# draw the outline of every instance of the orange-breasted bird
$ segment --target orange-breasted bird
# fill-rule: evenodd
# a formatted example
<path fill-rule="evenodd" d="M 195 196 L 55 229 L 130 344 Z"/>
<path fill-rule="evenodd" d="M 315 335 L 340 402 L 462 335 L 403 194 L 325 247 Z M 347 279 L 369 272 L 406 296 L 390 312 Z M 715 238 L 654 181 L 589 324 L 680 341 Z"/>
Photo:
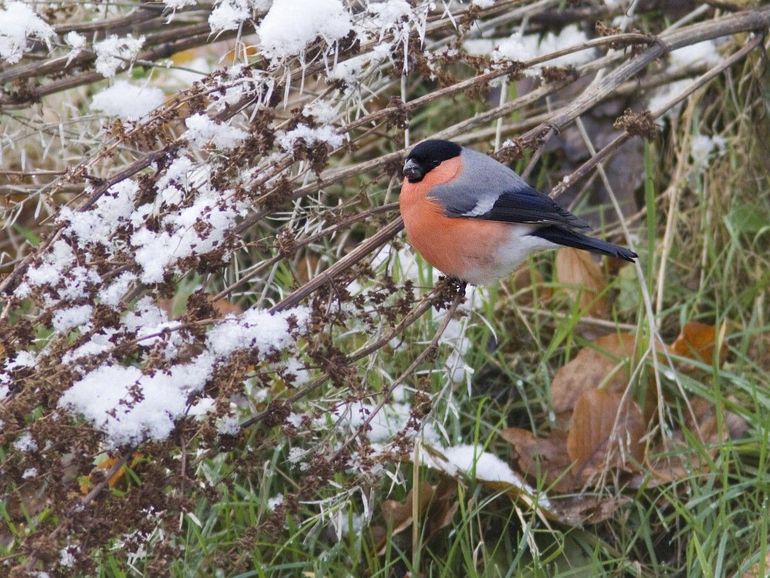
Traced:
<path fill-rule="evenodd" d="M 638 256 L 634 251 L 579 233 L 590 226 L 546 196 L 528 185 L 517 173 L 487 155 L 445 140 L 427 140 L 414 147 L 406 159 L 403 169 L 404 178 L 400 196 L 400 208 L 409 242 L 429 263 L 445 274 L 477 285 L 486 284 L 509 274 L 532 252 L 567 246 L 632 261 Z"/>

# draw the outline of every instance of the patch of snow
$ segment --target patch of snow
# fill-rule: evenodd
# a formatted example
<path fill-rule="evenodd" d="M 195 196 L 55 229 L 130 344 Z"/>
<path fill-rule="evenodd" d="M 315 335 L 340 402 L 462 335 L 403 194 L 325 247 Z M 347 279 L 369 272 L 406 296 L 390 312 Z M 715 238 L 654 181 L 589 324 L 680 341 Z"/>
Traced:
<path fill-rule="evenodd" d="M 82 246 L 92 243 L 109 245 L 111 237 L 120 225 L 127 224 L 134 210 L 134 202 L 139 189 L 138 184 L 129 178 L 110 187 L 97 201 L 93 209 L 86 211 L 74 211 L 64 206 L 59 215 L 58 220 L 68 222 L 67 231 L 73 234 L 78 240 Z"/>
<path fill-rule="evenodd" d="M 135 60 L 145 40 L 144 35 L 137 38 L 130 34 L 124 37 L 120 37 L 112 35 L 100 42 L 94 44 L 94 49 L 97 56 L 95 63 L 96 71 L 106 77 L 114 77 L 119 67 L 129 65 Z"/>
<path fill-rule="evenodd" d="M 321 127 L 313 128 L 304 124 L 300 124 L 295 128 L 276 137 L 279 146 L 288 152 L 293 151 L 295 146 L 299 141 L 303 141 L 306 146 L 311 147 L 319 143 L 325 143 L 332 148 L 337 148 L 341 146 L 345 140 L 345 136 L 337 132 L 334 127 L 326 125 Z"/>
<path fill-rule="evenodd" d="M 197 4 L 197 0 L 163 0 L 163 2 L 167 8 L 174 10 L 180 9 L 189 6 L 193 6 Z"/>
<path fill-rule="evenodd" d="M 213 33 L 217 34 L 223 31 L 232 30 L 237 30 L 244 21 L 251 17 L 253 12 L 262 12 L 270 7 L 271 0 L 219 0 L 208 19 L 209 25 Z"/>
<path fill-rule="evenodd" d="M 117 308 L 121 300 L 127 292 L 132 283 L 137 280 L 137 276 L 130 272 L 124 272 L 112 281 L 110 285 L 101 289 L 98 294 L 99 301 L 103 304 L 113 308 Z"/>
<path fill-rule="evenodd" d="M 29 267 L 26 277 L 26 283 L 30 286 L 34 287 L 46 285 L 53 286 L 58 284 L 64 272 L 68 270 L 75 260 L 75 256 L 70 246 L 64 240 L 57 240 L 46 254 L 41 264 L 35 267 Z M 17 296 L 19 292 L 17 288 Z"/>
<path fill-rule="evenodd" d="M 207 144 L 211 143 L 216 147 L 223 150 L 231 149 L 238 145 L 242 140 L 248 136 L 248 133 L 236 127 L 214 121 L 205 114 L 199 113 L 187 118 L 185 122 L 188 130 L 181 136 L 200 147 L 206 146 Z"/>
<path fill-rule="evenodd" d="M 8 64 L 14 64 L 21 60 L 23 54 L 31 49 L 34 40 L 45 42 L 50 49 L 50 41 L 55 34 L 53 28 L 39 17 L 30 6 L 22 2 L 9 2 L 4 9 L 0 9 L 0 57 Z"/>
<path fill-rule="evenodd" d="M 22 350 L 17 352 L 15 358 L 12 360 L 5 360 L 4 367 L 6 371 L 12 371 L 21 368 L 34 367 L 36 363 L 36 356 L 31 352 Z"/>
<path fill-rule="evenodd" d="M 464 42 L 463 46 L 468 53 L 475 55 L 491 55 L 493 62 L 500 62 L 509 60 L 520 61 L 525 61 L 551 53 L 569 46 L 581 44 L 589 40 L 584 32 L 576 25 L 572 24 L 563 28 L 559 34 L 549 32 L 542 36 L 531 34 L 524 35 L 516 33 L 505 39 L 474 39 Z M 574 52 L 545 62 L 540 65 L 526 69 L 524 73 L 530 76 L 539 75 L 543 66 L 576 66 L 591 61 L 595 55 L 595 49 Z"/>
<path fill-rule="evenodd" d="M 696 65 L 705 65 L 709 67 L 713 67 L 721 62 L 722 58 L 717 48 L 717 43 L 713 40 L 708 40 L 703 42 L 682 47 L 670 53 L 671 67 L 675 70 L 686 68 Z"/>
<path fill-rule="evenodd" d="M 336 106 L 324 100 L 318 100 L 303 107 L 303 115 L 307 116 L 311 116 L 317 121 L 321 123 L 330 123 L 338 116 L 338 105 Z"/>
<path fill-rule="evenodd" d="M 191 405 L 187 414 L 190 417 L 200 420 L 204 419 L 208 413 L 215 406 L 215 400 L 210 397 L 204 397 L 199 399 L 192 405 Z"/>
<path fill-rule="evenodd" d="M 369 422 L 369 429 L 366 433 L 369 440 L 375 443 L 385 443 L 391 441 L 396 434 L 405 428 L 411 414 L 411 407 L 408 403 L 397 403 L 385 404 Z M 339 420 L 339 425 L 346 429 L 354 430 L 361 427 L 375 410 L 377 405 L 360 402 L 348 403 L 333 411 L 333 416 Z"/>
<path fill-rule="evenodd" d="M 403 22 L 408 22 L 412 15 L 412 7 L 404 0 L 389 0 L 384 2 L 370 3 L 367 7 L 367 11 L 372 15 L 367 23 L 372 29 L 380 31 L 384 33 Z"/>
<path fill-rule="evenodd" d="M 69 547 L 62 548 L 59 553 L 59 563 L 62 567 L 67 568 L 72 567 L 76 564 L 76 559 L 74 553 L 79 551 L 79 546 L 67 546 Z"/>
<path fill-rule="evenodd" d="M 218 434 L 223 435 L 236 436 L 240 430 L 240 424 L 238 418 L 235 416 L 224 416 L 216 419 L 216 427 Z"/>
<path fill-rule="evenodd" d="M 351 532 L 357 534 L 362 530 L 366 521 L 365 517 L 359 514 L 351 514 L 345 510 L 339 510 L 331 518 L 332 525 L 334 526 L 336 535 L 340 539 L 350 534 Z"/>
<path fill-rule="evenodd" d="M 95 334 L 86 342 L 75 349 L 67 352 L 62 358 L 62 363 L 71 364 L 75 362 L 79 359 L 86 356 L 102 353 L 112 348 L 115 345 L 110 341 L 110 337 L 117 331 L 111 328 Z"/>
<path fill-rule="evenodd" d="M 167 168 L 162 176 L 158 179 L 156 187 L 158 191 L 167 191 L 169 189 L 177 189 L 176 193 L 166 193 L 176 195 L 180 190 L 185 190 L 189 183 L 189 177 L 194 168 L 193 161 L 184 155 L 173 160 Z M 177 204 L 182 198 L 176 199 L 163 199 L 169 204 Z"/>
<path fill-rule="evenodd" d="M 295 358 L 291 358 L 287 361 L 285 372 L 293 376 L 294 377 L 293 386 L 296 388 L 305 385 L 310 380 L 310 375 L 304 364 Z"/>
<path fill-rule="evenodd" d="M 173 366 L 167 370 L 159 370 L 147 375 L 134 366 L 104 365 L 87 374 L 69 388 L 60 398 L 59 405 L 82 415 L 105 433 L 108 441 L 113 447 L 138 443 L 146 439 L 163 440 L 172 432 L 175 421 L 186 412 L 188 395 L 201 389 L 212 372 L 211 359 L 202 354 L 190 363 Z"/>
<path fill-rule="evenodd" d="M 151 111 L 163 104 L 165 96 L 162 90 L 156 87 L 140 86 L 122 80 L 117 82 L 112 86 L 94 95 L 90 107 L 107 115 L 130 121 L 138 120 Z"/>
<path fill-rule="evenodd" d="M 225 358 L 238 349 L 257 349 L 260 353 L 265 354 L 285 349 L 292 341 L 289 321 L 292 317 L 300 329 L 304 327 L 309 319 L 310 311 L 305 307 L 298 307 L 281 312 L 273 313 L 258 309 L 251 309 L 238 316 L 230 315 L 210 330 L 207 336 L 207 346 L 212 355 L 219 358 Z"/>
<path fill-rule="evenodd" d="M 202 187 L 198 197 L 192 204 L 164 217 L 160 232 L 143 227 L 137 230 L 131 237 L 131 244 L 136 248 L 134 259 L 142 268 L 141 280 L 145 283 L 160 283 L 163 279 L 166 269 L 184 257 L 203 254 L 211 251 L 221 245 L 236 219 L 243 214 L 246 208 L 245 202 L 233 199 L 231 191 L 215 192 L 206 185 Z M 151 205 L 147 210 L 148 215 L 152 209 Z"/>
<path fill-rule="evenodd" d="M 366 67 L 372 64 L 376 64 L 390 58 L 390 48 L 388 44 L 383 43 L 375 47 L 372 51 L 349 58 L 336 64 L 329 75 L 331 79 L 342 80 L 351 84 L 357 81 Z"/>
<path fill-rule="evenodd" d="M 268 499 L 267 505 L 270 510 L 275 510 L 277 506 L 283 504 L 284 498 L 283 494 L 280 493 L 275 496 Z"/>
<path fill-rule="evenodd" d="M 13 445 L 15 449 L 21 452 L 29 452 L 36 451 L 38 448 L 37 443 L 29 432 L 24 432 L 14 441 Z"/>
<path fill-rule="evenodd" d="M 52 323 L 55 331 L 59 332 L 63 332 L 78 326 L 85 326 L 89 323 L 93 309 L 92 305 L 80 305 L 57 311 L 54 315 Z"/>
<path fill-rule="evenodd" d="M 659 109 L 668 103 L 673 98 L 682 93 L 689 85 L 690 81 L 686 79 L 682 79 L 664 85 L 655 89 L 648 98 L 648 109 L 653 112 Z M 679 104 L 665 111 L 663 116 L 673 116 L 678 114 L 682 103 Z"/>
<path fill-rule="evenodd" d="M 262 50 L 267 57 L 277 59 L 297 55 L 303 52 L 306 46 L 321 36 L 329 45 L 348 35 L 352 27 L 351 19 L 341 0 L 275 0 L 257 30 Z"/>
<path fill-rule="evenodd" d="M 545 494 L 539 493 L 514 472 L 508 464 L 493 454 L 484 451 L 480 445 L 463 444 L 441 448 L 438 448 L 443 457 L 427 452 L 422 452 L 423 462 L 427 466 L 444 472 L 453 477 L 460 475 L 471 477 L 484 482 L 510 485 L 518 491 L 535 498 L 538 506 L 547 509 L 553 508 L 550 501 Z"/>
<path fill-rule="evenodd" d="M 65 42 L 70 48 L 66 65 L 68 66 L 71 62 L 84 48 L 86 43 L 86 37 L 74 31 L 69 31 L 64 38 Z"/>
<path fill-rule="evenodd" d="M 711 137 L 707 135 L 700 134 L 696 134 L 691 137 L 691 144 L 690 155 L 693 161 L 693 164 L 696 170 L 702 170 L 706 168 L 712 158 L 720 156 L 724 154 L 726 149 L 726 140 L 722 137 L 718 135 Z"/>
<path fill-rule="evenodd" d="M 287 457 L 287 461 L 292 464 L 298 465 L 302 462 L 309 452 L 310 451 L 299 447 L 295 447 L 290 448 Z"/>
<path fill-rule="evenodd" d="M 86 288 L 90 285 L 97 285 L 102 281 L 96 270 L 78 265 L 67 272 L 65 285 L 58 289 L 58 295 L 60 300 L 68 300 L 73 301 L 82 298 L 87 298 L 89 295 Z"/>

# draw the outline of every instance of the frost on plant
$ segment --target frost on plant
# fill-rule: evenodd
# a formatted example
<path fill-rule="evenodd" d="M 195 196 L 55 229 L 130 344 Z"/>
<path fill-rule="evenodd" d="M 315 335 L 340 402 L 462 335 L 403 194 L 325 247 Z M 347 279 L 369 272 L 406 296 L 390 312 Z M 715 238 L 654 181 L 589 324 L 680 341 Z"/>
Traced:
<path fill-rule="evenodd" d="M 136 85 L 120 80 L 112 86 L 96 94 L 92 99 L 91 108 L 110 116 L 132 121 L 138 120 L 162 104 L 164 100 L 164 95 L 161 89 L 154 87 Z"/>
<path fill-rule="evenodd" d="M 16 64 L 25 53 L 29 51 L 36 40 L 49 44 L 54 34 L 53 28 L 43 20 L 39 16 L 28 4 L 20 2 L 9 2 L 4 8 L 0 8 L 0 56 L 8 64 Z"/>
<path fill-rule="evenodd" d="M 144 36 L 136 37 L 130 34 L 124 37 L 119 37 L 116 35 L 111 35 L 104 40 L 95 44 L 94 49 L 97 56 L 95 65 L 96 71 L 106 77 L 114 77 L 119 68 L 129 68 L 138 55 L 145 40 Z"/>

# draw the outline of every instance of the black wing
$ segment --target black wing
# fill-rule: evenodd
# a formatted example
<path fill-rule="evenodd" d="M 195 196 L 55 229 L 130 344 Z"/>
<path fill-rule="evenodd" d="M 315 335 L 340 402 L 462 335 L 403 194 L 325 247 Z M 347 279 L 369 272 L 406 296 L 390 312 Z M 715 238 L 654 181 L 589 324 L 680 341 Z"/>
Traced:
<path fill-rule="evenodd" d="M 519 187 L 513 192 L 504 192 L 500 194 L 490 210 L 476 217 L 482 219 L 506 222 L 557 225 L 565 226 L 569 228 L 590 229 L 590 225 L 560 206 L 551 198 L 538 192 L 533 188 L 527 187 Z"/>

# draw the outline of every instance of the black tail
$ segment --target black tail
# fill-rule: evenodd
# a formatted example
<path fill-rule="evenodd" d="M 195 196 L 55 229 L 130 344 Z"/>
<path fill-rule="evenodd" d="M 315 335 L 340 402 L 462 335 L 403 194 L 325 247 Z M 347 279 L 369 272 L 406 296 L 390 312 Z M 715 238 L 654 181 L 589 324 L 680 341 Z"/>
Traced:
<path fill-rule="evenodd" d="M 622 259 L 632 262 L 639 256 L 636 253 L 626 248 L 578 233 L 556 226 L 546 226 L 533 231 L 530 235 L 540 237 L 548 241 L 561 245 L 589 251 Z"/>

